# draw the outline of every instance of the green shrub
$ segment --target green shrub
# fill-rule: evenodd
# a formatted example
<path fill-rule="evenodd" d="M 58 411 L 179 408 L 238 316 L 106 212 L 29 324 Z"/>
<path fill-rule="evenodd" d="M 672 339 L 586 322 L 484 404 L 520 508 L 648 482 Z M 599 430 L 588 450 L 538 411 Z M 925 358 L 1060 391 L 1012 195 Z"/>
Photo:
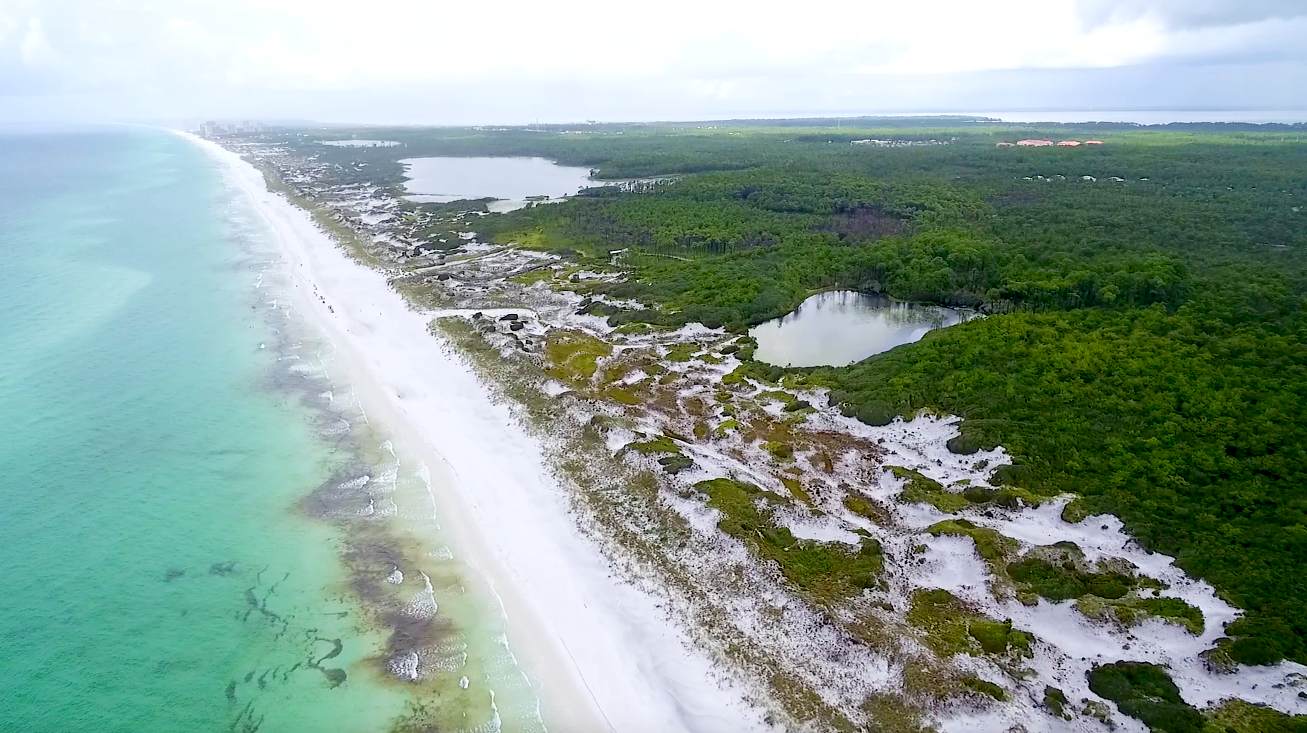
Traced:
<path fill-rule="evenodd" d="M 1043 701 L 1043 706 L 1056 716 L 1066 718 L 1071 717 L 1065 712 L 1069 702 L 1065 694 L 1062 690 L 1047 685 L 1044 690 Z"/>
<path fill-rule="evenodd" d="M 1109 599 L 1123 598 L 1135 585 L 1134 578 L 1116 573 L 1098 573 L 1081 571 L 1067 563 L 1063 565 L 1056 565 L 1037 557 L 1029 557 L 1008 564 L 1007 569 L 1008 575 L 1014 580 L 1040 596 L 1055 601 L 1075 599 L 1087 594 Z"/>
<path fill-rule="evenodd" d="M 1096 667 L 1089 672 L 1089 686 L 1092 692 L 1115 703 L 1122 713 L 1141 720 L 1153 731 L 1163 731 L 1167 733 L 1203 733 L 1204 717 L 1195 709 L 1183 701 L 1176 686 L 1163 667 L 1139 662 L 1118 662 Z"/>
<path fill-rule="evenodd" d="M 982 694 L 999 701 L 1006 701 L 1008 697 L 1007 693 L 1001 686 L 974 676 L 966 676 L 962 678 L 962 684 L 967 688 L 975 692 Z"/>

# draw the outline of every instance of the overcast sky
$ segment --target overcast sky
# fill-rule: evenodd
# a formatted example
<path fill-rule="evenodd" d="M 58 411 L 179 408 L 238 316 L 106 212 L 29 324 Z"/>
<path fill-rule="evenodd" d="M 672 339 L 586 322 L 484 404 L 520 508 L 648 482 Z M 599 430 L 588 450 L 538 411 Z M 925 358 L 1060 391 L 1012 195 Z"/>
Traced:
<path fill-rule="evenodd" d="M 837 2 L 590 1 L 284 0 L 0 0 L 0 121 L 270 118 L 347 122 L 458 123 L 701 118 L 725 116 L 1032 109 L 1307 108 L 1307 0 L 912 0 Z"/>

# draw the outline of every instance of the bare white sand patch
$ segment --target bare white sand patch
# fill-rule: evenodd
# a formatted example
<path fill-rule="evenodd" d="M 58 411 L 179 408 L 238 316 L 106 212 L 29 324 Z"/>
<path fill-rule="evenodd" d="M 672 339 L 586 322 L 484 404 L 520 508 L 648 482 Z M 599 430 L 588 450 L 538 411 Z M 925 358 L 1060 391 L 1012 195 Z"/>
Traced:
<path fill-rule="evenodd" d="M 947 590 L 964 600 L 975 602 L 987 600 L 989 595 L 986 585 L 988 570 L 975 551 L 972 541 L 966 538 L 945 535 L 938 537 L 924 535 L 917 538 L 927 549 L 913 573 L 920 582 L 922 587 L 932 587 Z"/>
<path fill-rule="evenodd" d="M 792 512 L 776 512 L 774 518 L 778 524 L 788 528 L 795 538 L 827 542 L 838 542 L 856 546 L 862 542 L 862 536 L 844 527 L 836 520 L 829 516 L 802 516 Z"/>

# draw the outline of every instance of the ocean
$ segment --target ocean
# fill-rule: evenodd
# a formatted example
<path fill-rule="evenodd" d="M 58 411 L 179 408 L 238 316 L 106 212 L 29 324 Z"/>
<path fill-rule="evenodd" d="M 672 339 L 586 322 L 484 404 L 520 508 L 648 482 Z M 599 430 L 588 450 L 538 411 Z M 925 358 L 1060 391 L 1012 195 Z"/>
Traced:
<path fill-rule="evenodd" d="M 5 426 L 0 452 L 0 729 L 20 731 L 366 731 L 395 729 L 540 730 L 537 702 L 510 652 L 492 604 L 467 589 L 466 572 L 438 536 L 421 467 L 402 463 L 349 403 L 347 388 L 329 381 L 320 344 L 279 298 L 272 236 L 203 150 L 174 134 L 140 127 L 0 135 L 0 418 Z"/>

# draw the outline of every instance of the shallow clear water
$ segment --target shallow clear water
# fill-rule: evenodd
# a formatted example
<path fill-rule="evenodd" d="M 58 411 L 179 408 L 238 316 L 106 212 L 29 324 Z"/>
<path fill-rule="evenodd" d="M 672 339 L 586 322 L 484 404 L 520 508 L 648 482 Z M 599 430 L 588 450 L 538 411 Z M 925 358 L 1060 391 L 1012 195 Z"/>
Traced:
<path fill-rule="evenodd" d="M 427 157 L 401 160 L 406 169 L 405 190 L 416 200 L 447 202 L 458 200 L 490 198 L 524 203 L 529 197 L 544 196 L 555 198 L 573 195 L 583 188 L 594 185 L 588 168 L 562 166 L 544 158 L 532 157 Z"/>
<path fill-rule="evenodd" d="M 6 430 L 0 445 L 0 654 L 7 683 L 0 687 L 0 729 L 29 731 L 385 731 L 397 720 L 439 721 L 441 728 L 540 730 L 537 702 L 503 640 L 502 620 L 440 538 L 422 466 L 397 458 L 359 416 L 346 389 L 330 383 L 322 366 L 331 356 L 296 320 L 276 291 L 275 251 L 254 213 L 226 186 L 212 161 L 194 145 L 163 132 L 121 130 L 0 136 L 0 410 Z M 420 680 L 400 682 L 390 671 L 406 664 Z"/>
<path fill-rule="evenodd" d="M 884 297 L 851 291 L 828 291 L 811 296 L 790 313 L 759 325 L 748 332 L 759 342 L 755 358 L 774 365 L 799 367 L 826 365 L 841 366 L 851 364 L 900 345 L 917 341 L 929 331 L 961 322 L 967 318 L 966 313 L 954 309 L 901 302 Z"/>

